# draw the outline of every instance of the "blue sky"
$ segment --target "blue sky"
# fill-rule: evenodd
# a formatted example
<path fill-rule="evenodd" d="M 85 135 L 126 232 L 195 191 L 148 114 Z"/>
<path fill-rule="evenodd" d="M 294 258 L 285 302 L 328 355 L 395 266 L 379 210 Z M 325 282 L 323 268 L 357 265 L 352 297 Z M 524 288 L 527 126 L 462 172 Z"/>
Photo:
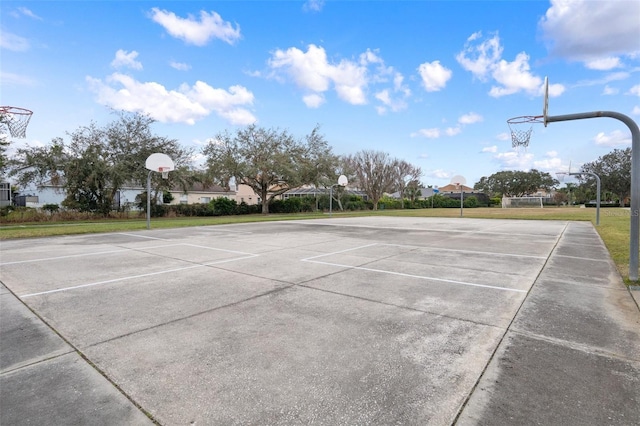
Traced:
<path fill-rule="evenodd" d="M 157 120 L 152 131 L 199 150 L 214 134 L 256 122 L 260 126 L 287 129 L 301 138 L 318 124 L 336 154 L 351 154 L 364 149 L 381 150 L 422 168 L 424 184 L 444 186 L 456 175 L 463 175 L 470 186 L 484 176 L 503 170 L 539 169 L 554 174 L 593 160 L 613 150 L 631 146 L 630 132 L 623 123 L 607 118 L 535 125 L 529 149 L 512 150 L 507 119 L 516 116 L 542 114 L 544 76 L 550 80 L 549 115 L 556 115 L 605 110 L 620 112 L 640 122 L 640 0 L 459 1 L 4 1 L 0 5 L 0 103 L 34 110 L 25 140 L 14 139 L 12 146 L 41 145 L 94 121 L 102 126 L 116 118 L 110 109 L 144 112 Z"/>

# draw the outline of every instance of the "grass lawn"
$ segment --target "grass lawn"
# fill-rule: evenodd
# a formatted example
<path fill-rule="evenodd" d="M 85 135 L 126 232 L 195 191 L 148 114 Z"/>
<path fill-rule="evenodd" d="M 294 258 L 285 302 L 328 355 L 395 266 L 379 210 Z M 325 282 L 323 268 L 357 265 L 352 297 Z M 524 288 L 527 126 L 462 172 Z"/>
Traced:
<path fill-rule="evenodd" d="M 30 223 L 13 224 L 5 223 L 0 224 L 0 240 L 76 234 L 133 231 L 146 229 L 146 219 L 110 219 L 100 221 Z M 600 214 L 600 225 L 596 227 L 620 273 L 627 284 L 631 283 L 628 278 L 629 273 L 630 210 L 617 208 L 602 208 Z M 535 208 L 529 209 L 476 208 L 464 210 L 463 216 L 467 218 L 485 218 L 539 220 L 565 220 L 590 221 L 595 225 L 596 210 L 592 208 L 564 207 L 549 207 L 542 209 Z M 212 217 L 170 218 L 152 218 L 151 229 L 170 228 L 265 221 L 329 218 L 326 213 L 306 213 L 302 214 L 251 215 Z M 444 209 L 386 210 L 342 213 L 334 212 L 334 216 L 367 216 L 371 215 L 417 217 L 460 217 L 460 209 Z"/>

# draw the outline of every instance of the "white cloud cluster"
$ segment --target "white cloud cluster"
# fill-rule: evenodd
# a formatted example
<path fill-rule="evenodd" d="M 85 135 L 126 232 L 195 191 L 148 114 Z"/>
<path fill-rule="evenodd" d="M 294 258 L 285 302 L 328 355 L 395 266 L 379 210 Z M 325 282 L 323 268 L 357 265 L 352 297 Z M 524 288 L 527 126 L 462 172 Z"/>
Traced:
<path fill-rule="evenodd" d="M 325 93 L 332 88 L 340 99 L 353 105 L 362 105 L 367 104 L 367 88 L 371 85 L 390 83 L 390 87 L 381 89 L 375 93 L 375 98 L 383 104 L 378 109 L 378 113 L 384 113 L 389 109 L 395 112 L 406 107 L 405 99 L 412 93 L 403 83 L 403 76 L 391 67 L 385 66 L 384 62 L 375 51 L 368 50 L 360 55 L 357 61 L 344 59 L 337 62 L 330 61 L 324 48 L 311 44 L 306 52 L 294 47 L 273 52 L 268 62 L 273 77 L 281 78 L 283 74 L 292 79 L 297 86 L 306 92 L 303 96 L 303 100 L 308 108 L 316 108 L 326 102 Z"/>
<path fill-rule="evenodd" d="M 440 91 L 445 87 L 447 82 L 452 77 L 452 71 L 441 65 L 437 60 L 430 63 L 423 63 L 418 67 L 418 71 L 421 77 L 424 88 L 428 92 Z"/>
<path fill-rule="evenodd" d="M 640 52 L 640 4 L 637 0 L 631 1 L 551 0 L 551 6 L 539 22 L 539 26 L 552 54 L 564 57 L 570 60 L 583 61 L 588 68 L 603 70 L 621 66 L 621 57 L 636 57 Z"/>
<path fill-rule="evenodd" d="M 0 30 L 0 48 L 18 52 L 29 51 L 30 45 L 29 41 L 25 38 L 12 33 L 7 32 L 1 29 Z"/>
<path fill-rule="evenodd" d="M 215 88 L 199 80 L 192 86 L 185 84 L 181 85 L 178 90 L 168 90 L 161 84 L 154 82 L 140 82 L 129 76 L 121 73 L 115 73 L 107 77 L 104 81 L 91 77 L 86 78 L 91 90 L 96 93 L 98 102 L 116 109 L 147 114 L 161 122 L 175 122 L 192 124 L 213 112 L 233 125 L 245 125 L 254 123 L 256 119 L 253 115 L 245 106 L 252 105 L 254 98 L 253 94 L 242 86 L 232 86 L 227 90 Z"/>
<path fill-rule="evenodd" d="M 492 87 L 489 93 L 493 98 L 523 92 L 536 96 L 542 94 L 543 86 L 543 79 L 530 73 L 529 57 L 526 53 L 522 52 L 517 55 L 514 61 L 510 62 L 502 59 L 503 48 L 500 43 L 500 37 L 496 34 L 484 40 L 480 31 L 471 35 L 468 39 L 463 50 L 456 55 L 456 60 L 466 70 L 472 73 L 474 77 L 486 82 L 490 76 L 498 85 Z M 553 88 L 554 93 L 558 94 L 564 91 L 564 87 L 557 84 Z M 550 86 L 550 97 L 552 91 Z"/>
<path fill-rule="evenodd" d="M 233 44 L 241 38 L 240 27 L 236 23 L 235 27 L 230 23 L 223 20 L 219 14 L 215 12 L 209 13 L 205 11 L 201 11 L 199 20 L 195 17 L 190 15 L 186 18 L 177 17 L 175 13 L 157 8 L 151 9 L 151 19 L 162 26 L 173 37 L 183 40 L 188 44 L 192 44 L 198 46 L 204 46 L 213 38 L 223 40 L 229 44 Z"/>
<path fill-rule="evenodd" d="M 427 128 L 419 130 L 410 134 L 411 137 L 422 137 L 430 139 L 436 139 L 442 136 L 454 136 L 461 133 L 464 126 L 484 121 L 483 117 L 475 112 L 470 112 L 459 117 L 457 121 L 457 126 L 453 127 L 448 127 L 443 129 L 437 128 Z"/>
<path fill-rule="evenodd" d="M 324 6 L 325 1 L 323 0 L 307 0 L 303 5 L 303 10 L 306 11 L 317 12 L 321 11 Z"/>
<path fill-rule="evenodd" d="M 594 138 L 594 142 L 598 145 L 611 147 L 618 146 L 631 146 L 631 135 L 627 132 L 623 132 L 619 130 L 615 130 L 608 134 L 602 132 L 598 133 Z"/>
<path fill-rule="evenodd" d="M 189 64 L 177 62 L 175 61 L 170 61 L 170 66 L 175 69 L 181 71 L 187 71 L 191 69 L 191 67 Z"/>
<path fill-rule="evenodd" d="M 143 68 L 142 63 L 136 60 L 138 52 L 134 51 L 130 52 L 120 49 L 116 53 L 114 60 L 110 63 L 113 68 L 121 68 L 125 67 L 137 70 L 142 70 Z"/>

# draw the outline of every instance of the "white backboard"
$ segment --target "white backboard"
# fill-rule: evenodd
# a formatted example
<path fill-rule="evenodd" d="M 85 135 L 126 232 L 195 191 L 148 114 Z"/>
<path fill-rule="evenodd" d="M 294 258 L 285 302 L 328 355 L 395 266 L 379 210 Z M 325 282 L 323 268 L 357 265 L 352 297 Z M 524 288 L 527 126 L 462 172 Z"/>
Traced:
<path fill-rule="evenodd" d="M 173 160 L 167 155 L 163 153 L 154 153 L 149 156 L 146 160 L 145 166 L 149 170 L 157 172 L 162 172 L 173 171 L 175 167 Z"/>

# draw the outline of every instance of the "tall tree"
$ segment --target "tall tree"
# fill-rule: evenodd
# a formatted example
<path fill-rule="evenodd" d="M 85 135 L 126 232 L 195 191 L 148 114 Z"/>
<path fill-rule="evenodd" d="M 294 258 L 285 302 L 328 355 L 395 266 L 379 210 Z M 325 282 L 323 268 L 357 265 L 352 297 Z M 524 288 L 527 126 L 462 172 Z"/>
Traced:
<path fill-rule="evenodd" d="M 377 210 L 379 201 L 385 193 L 393 189 L 396 182 L 396 174 L 394 168 L 394 160 L 385 152 L 369 150 L 364 150 L 347 157 L 346 160 L 349 164 L 355 175 L 355 184 L 365 192 L 373 204 L 373 209 Z"/>
<path fill-rule="evenodd" d="M 155 135 L 151 131 L 152 119 L 144 115 L 120 113 L 119 118 L 103 127 L 99 127 L 96 123 L 81 127 L 68 134 L 69 141 L 56 137 L 49 146 L 41 147 L 28 147 L 19 149 L 11 162 L 11 175 L 16 177 L 20 185 L 34 184 L 39 185 L 49 181 L 55 185 L 62 185 L 66 191 L 65 206 L 85 211 L 92 211 L 106 214 L 111 210 L 115 194 L 126 184 L 145 186 L 148 172 L 145 168 L 146 157 L 155 152 L 162 152 L 170 156 L 178 167 L 190 161 L 191 152 L 181 147 L 177 141 Z M 152 176 L 157 194 L 171 185 L 176 176 L 170 175 L 170 180 L 161 180 L 160 176 Z"/>
<path fill-rule="evenodd" d="M 404 201 L 405 191 L 410 182 L 417 182 L 422 175 L 422 170 L 419 168 L 403 160 L 397 159 L 393 161 L 393 169 L 395 186 L 401 197 L 401 207 L 404 208 Z"/>
<path fill-rule="evenodd" d="M 332 161 L 331 149 L 317 127 L 302 140 L 298 140 L 286 130 L 269 129 L 252 125 L 240 129 L 234 134 L 225 131 L 216 135 L 203 150 L 207 163 L 208 172 L 222 185 L 228 185 L 232 178 L 239 184 L 247 185 L 260 197 L 263 214 L 268 214 L 271 200 L 289 190 L 305 184 L 318 183 Z"/>
<path fill-rule="evenodd" d="M 519 197 L 535 193 L 541 189 L 549 191 L 560 183 L 548 173 L 533 169 L 529 171 L 501 171 L 487 177 L 483 177 L 474 185 L 474 189 L 491 195 L 513 197 L 511 196 Z"/>
<path fill-rule="evenodd" d="M 595 161 L 583 165 L 580 171 L 594 173 L 600 177 L 602 190 L 614 192 L 619 198 L 620 205 L 623 205 L 624 199 L 630 196 L 631 188 L 631 162 L 632 152 L 631 147 L 624 149 L 615 149 L 611 152 L 600 157 Z M 580 180 L 591 185 L 595 185 L 595 178 L 587 175 L 582 175 Z"/>

